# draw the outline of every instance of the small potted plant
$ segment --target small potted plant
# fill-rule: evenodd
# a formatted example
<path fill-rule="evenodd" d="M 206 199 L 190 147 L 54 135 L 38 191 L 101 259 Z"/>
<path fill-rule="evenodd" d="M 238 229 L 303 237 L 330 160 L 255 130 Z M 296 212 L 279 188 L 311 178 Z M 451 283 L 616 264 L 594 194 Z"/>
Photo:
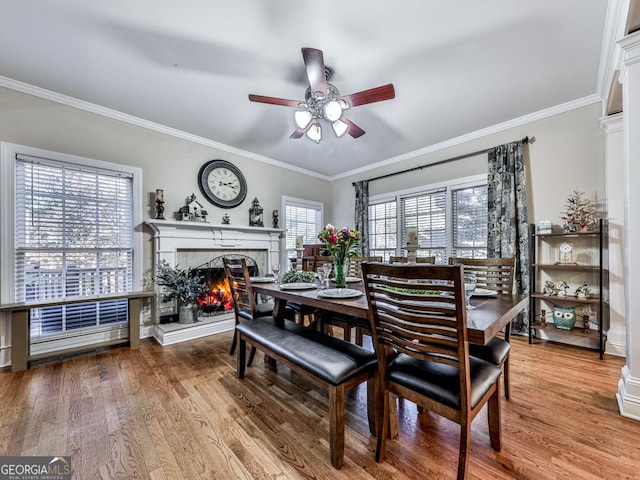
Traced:
<path fill-rule="evenodd" d="M 177 300 L 179 316 L 179 323 L 194 323 L 197 321 L 196 308 L 196 300 L 206 293 L 207 287 L 201 277 L 193 273 L 192 269 L 183 269 L 176 266 L 172 267 L 165 261 L 161 261 L 158 266 L 156 277 L 156 284 L 163 287 L 161 300 L 165 302 Z"/>

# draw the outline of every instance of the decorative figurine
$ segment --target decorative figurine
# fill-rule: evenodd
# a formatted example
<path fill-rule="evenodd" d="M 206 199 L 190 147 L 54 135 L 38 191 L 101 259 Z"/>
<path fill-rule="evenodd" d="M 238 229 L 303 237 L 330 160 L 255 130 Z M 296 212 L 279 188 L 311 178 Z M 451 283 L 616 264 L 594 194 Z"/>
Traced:
<path fill-rule="evenodd" d="M 545 309 L 541 309 L 540 312 L 540 321 L 542 326 L 546 326 L 546 311 Z"/>
<path fill-rule="evenodd" d="M 273 210 L 272 215 L 273 228 L 279 228 L 279 214 L 278 210 Z"/>
<path fill-rule="evenodd" d="M 590 293 L 590 289 L 588 286 L 586 280 L 582 285 L 576 289 L 575 296 L 580 299 L 585 299 L 589 298 Z"/>
<path fill-rule="evenodd" d="M 543 293 L 544 295 L 553 296 L 558 295 L 559 290 L 558 287 L 556 287 L 554 283 L 548 280 L 547 280 L 543 289 Z"/>
<path fill-rule="evenodd" d="M 561 280 L 560 283 L 560 290 L 557 292 L 557 296 L 565 297 L 568 296 L 567 290 L 568 291 L 570 287 L 569 286 L 565 280 Z"/>
<path fill-rule="evenodd" d="M 229 214 L 224 214 L 222 218 L 222 224 L 226 225 L 230 224 L 230 218 Z"/>
<path fill-rule="evenodd" d="M 156 214 L 155 219 L 159 219 L 163 220 L 165 219 L 163 215 L 164 209 L 164 205 L 163 207 L 164 201 L 163 190 L 161 189 L 156 189 L 155 196 L 156 210 Z"/>
<path fill-rule="evenodd" d="M 191 194 L 186 201 L 186 205 L 180 208 L 178 212 L 181 217 L 182 221 L 193 221 L 206 222 L 206 217 L 208 214 L 201 204 L 196 200 L 195 194 Z"/>
<path fill-rule="evenodd" d="M 585 334 L 591 333 L 590 324 L 590 316 L 587 314 L 583 314 L 583 318 L 584 326 L 583 325 L 584 333 L 587 333 Z"/>
<path fill-rule="evenodd" d="M 254 198 L 252 202 L 252 206 L 249 210 L 249 226 L 253 226 L 262 227 L 264 226 L 263 221 L 263 208 L 259 204 L 258 198 Z"/>

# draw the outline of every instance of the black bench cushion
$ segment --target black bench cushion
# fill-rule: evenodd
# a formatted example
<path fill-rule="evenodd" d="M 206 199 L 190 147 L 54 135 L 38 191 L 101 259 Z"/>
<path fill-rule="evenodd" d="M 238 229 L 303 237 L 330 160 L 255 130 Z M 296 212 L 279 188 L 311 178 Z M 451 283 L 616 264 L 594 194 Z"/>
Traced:
<path fill-rule="evenodd" d="M 367 370 L 376 368 L 376 358 L 375 354 L 359 346 L 285 320 L 284 330 L 270 322 L 266 322 L 261 319 L 247 321 L 237 325 L 236 329 L 249 339 L 268 348 L 279 356 L 299 366 L 313 375 L 332 385 L 338 385 Z"/>
<path fill-rule="evenodd" d="M 453 366 L 416 359 L 404 354 L 399 354 L 389 364 L 387 374 L 388 380 L 406 387 L 434 400 L 456 409 L 461 409 L 459 369 Z M 475 407 L 487 391 L 496 381 L 501 373 L 501 369 L 480 359 L 470 357 L 471 397 L 471 408 Z"/>

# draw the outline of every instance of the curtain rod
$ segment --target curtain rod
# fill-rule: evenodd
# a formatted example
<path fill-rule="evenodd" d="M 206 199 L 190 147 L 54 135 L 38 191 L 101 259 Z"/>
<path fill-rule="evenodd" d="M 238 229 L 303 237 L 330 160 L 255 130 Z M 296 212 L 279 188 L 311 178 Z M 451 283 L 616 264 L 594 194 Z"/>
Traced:
<path fill-rule="evenodd" d="M 486 153 L 496 147 L 491 147 L 486 149 L 485 149 L 458 156 L 419 166 L 375 177 L 366 180 L 364 181 L 370 182 L 402 174 L 407 173 L 429 167 L 440 165 L 451 162 Z M 530 141 L 528 136 L 521 140 L 525 145 Z M 356 186 L 356 182 L 352 182 L 352 185 Z"/>

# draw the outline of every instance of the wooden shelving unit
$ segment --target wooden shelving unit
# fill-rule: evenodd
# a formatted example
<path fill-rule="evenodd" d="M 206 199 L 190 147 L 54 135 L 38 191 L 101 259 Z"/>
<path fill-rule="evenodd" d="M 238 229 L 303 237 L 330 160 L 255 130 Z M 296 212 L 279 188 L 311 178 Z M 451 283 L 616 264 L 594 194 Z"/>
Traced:
<path fill-rule="evenodd" d="M 567 233 L 536 233 L 536 224 L 530 224 L 530 280 L 529 335 L 529 344 L 533 343 L 534 339 L 539 339 L 597 349 L 602 360 L 606 342 L 606 331 L 608 323 L 608 313 L 606 296 L 608 288 L 608 277 L 604 257 L 605 223 L 600 219 L 596 230 L 587 232 Z M 571 330 L 556 328 L 551 317 L 550 321 L 541 321 L 541 310 L 552 311 L 552 305 L 575 308 L 580 311 L 586 307 L 591 307 L 596 316 L 595 327 L 586 331 L 583 325 L 579 324 Z M 560 281 L 563 275 L 583 275 L 589 279 L 588 283 L 592 290 L 598 289 L 587 298 L 579 298 L 570 294 L 566 296 L 550 295 L 542 293 L 544 282 L 541 277 L 545 276 L 552 281 Z M 556 264 L 549 253 L 563 241 L 571 241 L 581 250 L 596 255 L 585 255 L 591 262 L 579 262 L 572 264 Z M 546 252 L 541 252 L 543 244 L 547 247 Z"/>

